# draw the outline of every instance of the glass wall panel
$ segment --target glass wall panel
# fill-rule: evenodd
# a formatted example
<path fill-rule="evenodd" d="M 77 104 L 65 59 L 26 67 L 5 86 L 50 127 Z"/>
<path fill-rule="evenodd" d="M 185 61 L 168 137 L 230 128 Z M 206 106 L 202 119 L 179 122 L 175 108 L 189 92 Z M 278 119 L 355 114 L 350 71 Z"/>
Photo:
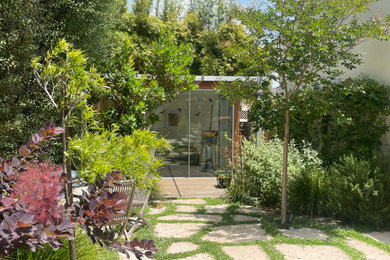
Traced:
<path fill-rule="evenodd" d="M 221 148 L 226 142 L 225 133 L 229 136 L 231 136 L 232 128 L 232 110 L 225 98 L 222 97 L 213 90 L 195 90 L 191 92 L 190 138 L 190 144 L 191 148 L 190 159 L 190 172 L 192 177 L 213 176 L 214 171 L 222 167 L 224 164 L 223 152 Z"/>
<path fill-rule="evenodd" d="M 216 94 L 214 90 L 194 90 L 194 91 L 182 93 L 172 102 L 161 106 L 154 112 L 160 116 L 160 120 L 153 125 L 151 130 L 155 131 L 168 140 L 172 146 L 172 151 L 164 155 L 166 164 L 160 171 L 160 175 L 164 177 L 213 177 L 215 170 L 219 169 L 225 165 L 226 148 L 228 141 L 226 137 L 231 138 L 232 134 L 233 120 L 232 116 L 233 112 L 233 108 L 223 96 Z"/>
<path fill-rule="evenodd" d="M 187 177 L 188 169 L 188 139 L 189 119 L 188 115 L 189 101 L 189 94 L 188 91 L 180 94 L 176 99 L 169 103 L 163 105 L 154 111 L 161 119 L 151 127 L 151 130 L 158 132 L 158 134 L 165 138 L 172 145 L 172 150 L 166 154 L 159 156 L 164 156 L 165 160 L 165 166 L 160 171 L 160 176 L 167 177 L 173 176 L 178 177 Z"/>

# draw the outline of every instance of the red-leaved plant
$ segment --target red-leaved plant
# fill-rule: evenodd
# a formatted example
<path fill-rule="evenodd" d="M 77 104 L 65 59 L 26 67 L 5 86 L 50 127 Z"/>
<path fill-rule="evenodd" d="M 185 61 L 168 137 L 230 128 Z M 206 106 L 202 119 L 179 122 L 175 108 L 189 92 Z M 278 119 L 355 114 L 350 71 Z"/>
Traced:
<path fill-rule="evenodd" d="M 62 190 L 62 183 L 60 177 L 63 171 L 62 165 L 52 165 L 47 162 L 36 164 L 31 164 L 25 169 L 27 170 L 15 174 L 16 181 L 14 185 L 14 188 L 11 194 L 11 198 L 23 204 L 26 212 L 34 214 L 34 220 L 48 226 L 51 223 L 58 223 L 60 219 L 60 214 L 64 209 L 63 205 L 59 203 L 60 201 L 60 194 Z"/>
<path fill-rule="evenodd" d="M 20 160 L 16 158 L 9 160 L 0 157 L 0 258 L 11 255 L 14 249 L 27 246 L 34 251 L 38 248 L 43 248 L 43 244 L 48 244 L 55 250 L 62 246 L 61 239 L 74 239 L 71 234 L 75 227 L 76 223 L 80 224 L 94 243 L 98 242 L 101 246 L 105 246 L 123 253 L 129 257 L 128 251 L 133 252 L 138 260 L 145 256 L 152 258 L 157 249 L 152 240 L 135 240 L 122 243 L 114 239 L 114 232 L 103 229 L 105 224 L 113 215 L 123 212 L 124 202 L 124 194 L 108 191 L 112 185 L 122 185 L 118 182 L 123 178 L 118 171 L 108 173 L 106 179 L 89 187 L 89 193 L 84 193 L 79 197 L 80 201 L 74 203 L 66 208 L 60 202 L 64 184 L 60 176 L 63 171 L 61 166 L 51 165 L 47 162 L 42 162 L 39 158 L 41 154 L 46 153 L 50 146 L 45 144 L 63 132 L 62 128 L 55 126 L 53 122 L 49 122 L 42 128 L 23 146 L 19 150 Z M 64 182 L 71 182 L 71 180 L 64 180 Z"/>

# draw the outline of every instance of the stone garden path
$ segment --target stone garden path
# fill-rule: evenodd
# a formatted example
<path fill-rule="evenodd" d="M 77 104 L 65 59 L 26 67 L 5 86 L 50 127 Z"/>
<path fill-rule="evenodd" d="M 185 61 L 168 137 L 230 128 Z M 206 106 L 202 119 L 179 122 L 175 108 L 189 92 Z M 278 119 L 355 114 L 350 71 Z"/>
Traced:
<path fill-rule="evenodd" d="M 267 221 L 261 221 L 265 218 L 272 222 L 272 217 L 269 213 L 256 208 L 224 204 L 216 205 L 207 205 L 207 199 L 185 199 L 182 198 L 157 202 L 159 206 L 150 208 L 148 215 L 155 220 L 153 235 L 157 241 L 157 246 L 161 252 L 157 255 L 155 259 L 184 259 L 188 260 L 229 259 L 239 260 L 256 259 L 285 259 L 289 260 L 302 259 L 377 259 L 390 260 L 390 232 L 375 232 L 367 234 L 359 234 L 362 239 L 345 236 L 338 236 L 325 228 L 315 228 L 309 227 L 293 229 L 285 229 L 267 228 Z M 164 241 L 164 246 L 158 245 L 159 240 Z"/>

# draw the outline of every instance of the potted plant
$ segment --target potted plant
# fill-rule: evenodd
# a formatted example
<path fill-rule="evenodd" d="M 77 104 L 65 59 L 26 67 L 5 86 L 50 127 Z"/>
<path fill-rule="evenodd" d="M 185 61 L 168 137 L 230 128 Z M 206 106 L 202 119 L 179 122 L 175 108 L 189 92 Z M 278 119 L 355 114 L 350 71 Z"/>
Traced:
<path fill-rule="evenodd" d="M 229 185 L 231 179 L 231 175 L 230 173 L 223 170 L 217 170 L 216 172 L 217 186 L 221 188 L 226 188 L 227 185 Z"/>

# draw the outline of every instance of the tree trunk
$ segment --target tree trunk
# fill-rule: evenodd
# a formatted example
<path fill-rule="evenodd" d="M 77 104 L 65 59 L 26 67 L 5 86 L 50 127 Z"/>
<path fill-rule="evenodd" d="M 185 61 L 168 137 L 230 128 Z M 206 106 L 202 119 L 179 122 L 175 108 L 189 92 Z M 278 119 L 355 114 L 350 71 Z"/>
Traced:
<path fill-rule="evenodd" d="M 284 132 L 283 153 L 283 163 L 282 184 L 281 205 L 281 224 L 284 224 L 286 220 L 287 206 L 287 184 L 288 156 L 289 135 L 289 108 L 286 109 L 285 118 L 285 128 Z"/>
<path fill-rule="evenodd" d="M 68 206 L 72 205 L 73 201 L 72 183 L 71 180 L 72 180 L 71 173 L 71 162 L 69 159 L 65 158 L 65 163 L 63 164 L 67 166 L 63 169 L 65 170 L 68 183 L 66 183 L 66 198 L 67 204 Z M 69 241 L 70 257 L 71 260 L 76 260 L 76 248 L 75 239 Z M 66 138 L 65 141 L 65 145 L 66 151 L 68 150 L 68 146 L 69 140 L 68 142 L 69 132 L 69 128 L 67 125 L 63 136 Z M 72 235 L 75 238 L 75 233 L 73 230 Z"/>
<path fill-rule="evenodd" d="M 65 185 L 65 197 L 68 208 L 73 202 L 72 183 L 68 181 L 72 180 L 71 179 L 71 165 L 70 160 L 67 159 L 66 154 L 68 147 L 69 128 L 67 123 L 66 120 L 66 115 L 67 113 L 65 105 L 63 105 L 61 110 L 62 126 L 63 130 L 64 128 L 64 134 L 62 135 L 63 153 L 63 165 L 64 171 L 66 174 L 66 178 L 67 182 Z M 69 244 L 70 254 L 70 259 L 72 260 L 76 260 L 76 248 L 75 239 L 71 240 L 68 240 Z M 73 231 L 71 235 L 75 238 L 75 232 Z M 67 91 L 66 90 L 64 86 L 63 92 Z"/>

